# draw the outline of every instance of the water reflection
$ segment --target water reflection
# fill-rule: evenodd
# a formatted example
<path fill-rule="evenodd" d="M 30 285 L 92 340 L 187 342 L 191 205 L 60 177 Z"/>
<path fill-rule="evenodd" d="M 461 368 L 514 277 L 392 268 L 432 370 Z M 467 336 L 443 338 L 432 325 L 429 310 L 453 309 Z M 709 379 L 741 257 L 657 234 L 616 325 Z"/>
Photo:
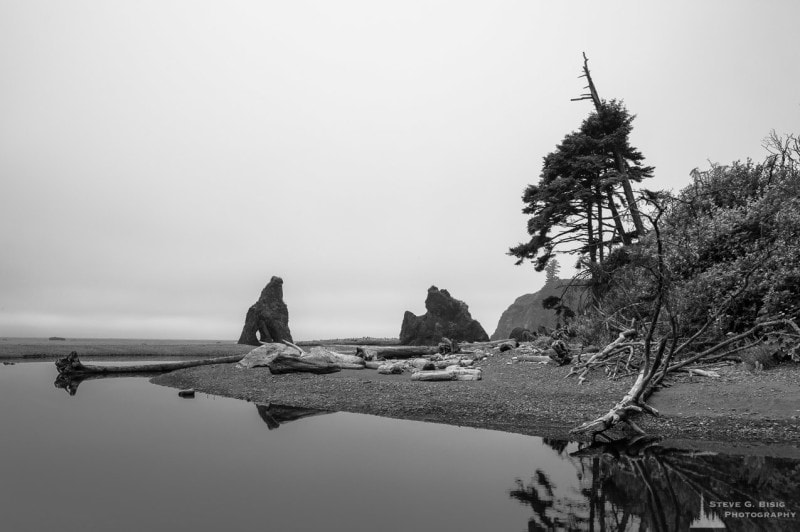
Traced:
<path fill-rule="evenodd" d="M 58 389 L 63 389 L 71 396 L 75 396 L 81 383 L 88 380 L 134 377 L 152 377 L 153 373 L 126 373 L 124 374 L 58 374 L 54 382 L 54 386 Z"/>
<path fill-rule="evenodd" d="M 738 530 L 797 530 L 798 517 L 771 518 L 733 515 L 718 503 L 739 504 L 738 514 L 762 501 L 785 505 L 768 511 L 800 513 L 800 462 L 795 459 L 717 454 L 670 448 L 651 438 L 588 444 L 518 435 L 270 404 L 253 404 L 207 395 L 196 401 L 179 400 L 175 390 L 151 385 L 147 379 L 124 379 L 88 385 L 78 397 L 67 398 L 51 386 L 55 371 L 52 362 L 0 366 L 0 402 L 8 406 L 0 411 L 0 449 L 16 459 L 2 462 L 0 489 L 0 528 L 46 530 L 60 526 L 59 516 L 84 500 L 102 500 L 102 513 L 92 516 L 109 526 L 71 522 L 72 530 L 122 529 L 117 521 L 123 515 L 129 530 L 143 530 L 179 507 L 182 520 L 191 519 L 192 530 L 227 530 L 230 522 L 247 519 L 249 530 L 270 522 L 275 530 L 322 529 L 330 515 L 336 515 L 342 530 L 371 530 L 391 513 L 399 530 L 521 530 L 527 522 L 527 530 L 690 530 L 696 528 Z M 82 381 L 113 377 L 106 375 L 56 377 L 55 385 L 74 397 Z M 128 500 L 142 500 L 149 511 L 130 517 Z M 60 478 L 82 478 L 64 499 Z M 310 498 L 326 506 L 310 511 L 295 505 Z M 74 453 L 68 464 L 58 458 L 65 445 Z M 214 486 L 236 487 L 209 492 L 208 478 L 215 478 Z M 187 528 L 164 520 L 162 531 Z M 359 512 L 351 512 L 353 493 L 359 493 Z M 312 417 L 281 431 L 273 431 L 286 423 Z M 396 513 L 398 499 L 410 510 Z M 52 510 L 37 512 L 43 500 Z M 264 460 L 264 456 L 281 456 L 281 460 Z M 237 453 L 220 453 L 220 449 L 235 449 Z"/>
<path fill-rule="evenodd" d="M 795 530 L 800 509 L 800 463 L 793 459 L 759 456 L 739 456 L 664 447 L 655 438 L 638 437 L 633 439 L 580 445 L 558 440 L 543 441 L 574 468 L 574 483 L 568 488 L 556 485 L 544 470 L 537 468 L 529 482 L 516 479 L 516 487 L 509 492 L 511 497 L 532 508 L 534 516 L 529 520 L 528 531 L 561 530 L 573 531 L 596 530 L 620 531 L 633 530 L 668 531 L 699 529 L 714 530 Z"/>
<path fill-rule="evenodd" d="M 283 424 L 303 418 L 333 413 L 327 410 L 282 405 L 269 403 L 270 404 L 255 404 L 260 419 L 272 430 L 276 429 Z M 54 382 L 55 388 L 65 390 L 69 396 L 75 396 L 81 383 L 88 380 L 135 377 L 152 377 L 151 373 L 145 372 L 141 373 L 107 374 L 67 374 L 59 373 Z"/>
<path fill-rule="evenodd" d="M 269 430 L 274 430 L 286 423 L 308 417 L 334 413 L 330 411 L 310 408 L 295 407 L 286 405 L 271 404 L 255 404 L 259 415 L 262 420 L 268 426 Z"/>

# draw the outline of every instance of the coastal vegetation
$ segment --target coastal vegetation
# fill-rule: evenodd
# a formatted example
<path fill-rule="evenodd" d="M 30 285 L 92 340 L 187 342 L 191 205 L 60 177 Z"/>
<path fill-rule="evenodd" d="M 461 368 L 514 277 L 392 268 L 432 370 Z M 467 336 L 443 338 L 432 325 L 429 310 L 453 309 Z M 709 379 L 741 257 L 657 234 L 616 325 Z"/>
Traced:
<path fill-rule="evenodd" d="M 545 157 L 539 184 L 528 186 L 523 197 L 531 239 L 508 250 L 519 264 L 530 260 L 538 271 L 548 268 L 556 253 L 576 255 L 578 272 L 572 283 L 585 288 L 590 296 L 581 312 L 566 312 L 556 297 L 544 302 L 569 318 L 560 333 L 580 343 L 606 346 L 586 360 L 578 358 L 571 371 L 582 383 L 590 371 L 603 368 L 612 378 L 639 373 L 632 389 L 609 413 L 577 429 L 601 432 L 624 420 L 639 431 L 631 416 L 642 411 L 658 414 L 644 401 L 672 373 L 693 366 L 696 374 L 714 376 L 705 365 L 733 359 L 751 361 L 756 368 L 785 361 L 798 361 L 800 302 L 800 142 L 798 136 L 773 133 L 763 143 L 769 154 L 760 163 L 749 160 L 692 171 L 692 184 L 676 193 L 643 189 L 633 194 L 629 186 L 653 175 L 654 168 L 643 165 L 643 155 L 628 143 L 633 119 L 621 102 L 600 100 L 585 59 L 583 72 L 589 83 L 589 93 L 576 100 L 591 99 L 596 106 L 577 131 L 567 135 L 555 151 Z"/>

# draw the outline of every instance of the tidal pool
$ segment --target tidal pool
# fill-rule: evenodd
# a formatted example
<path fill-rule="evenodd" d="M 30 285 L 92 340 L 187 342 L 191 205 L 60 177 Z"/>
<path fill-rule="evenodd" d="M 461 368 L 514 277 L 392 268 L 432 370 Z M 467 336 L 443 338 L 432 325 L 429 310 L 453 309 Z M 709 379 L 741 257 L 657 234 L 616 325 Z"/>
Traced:
<path fill-rule="evenodd" d="M 709 530 L 797 530 L 800 523 L 800 460 L 759 455 L 729 455 L 668 448 L 641 440 L 631 445 L 594 446 L 499 432 L 343 413 L 330 413 L 278 405 L 260 405 L 198 393 L 194 399 L 179 399 L 176 390 L 153 385 L 144 377 L 93 379 L 71 388 L 75 395 L 55 386 L 56 373 L 53 361 L 0 365 L 0 531 L 190 530 L 363 531 L 687 530 L 692 527 Z"/>

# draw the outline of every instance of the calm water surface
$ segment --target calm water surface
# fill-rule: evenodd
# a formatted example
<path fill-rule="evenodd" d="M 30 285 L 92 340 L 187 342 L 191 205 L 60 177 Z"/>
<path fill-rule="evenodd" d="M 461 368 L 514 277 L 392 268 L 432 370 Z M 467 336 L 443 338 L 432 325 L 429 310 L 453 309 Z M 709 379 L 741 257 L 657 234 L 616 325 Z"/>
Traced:
<path fill-rule="evenodd" d="M 71 395 L 53 385 L 57 374 L 52 361 L 0 366 L 0 531 L 182 530 L 368 531 L 683 530 L 692 526 L 723 530 L 796 530 L 800 524 L 798 516 L 732 516 L 712 507 L 722 502 L 740 505 L 738 512 L 756 511 L 760 502 L 774 504 L 767 512 L 800 512 L 800 461 L 788 459 L 699 454 L 642 445 L 625 448 L 588 448 L 577 444 L 498 432 L 342 413 L 327 413 L 250 403 L 200 394 L 194 399 L 178 399 L 176 390 L 152 385 L 143 377 L 87 380 Z"/>

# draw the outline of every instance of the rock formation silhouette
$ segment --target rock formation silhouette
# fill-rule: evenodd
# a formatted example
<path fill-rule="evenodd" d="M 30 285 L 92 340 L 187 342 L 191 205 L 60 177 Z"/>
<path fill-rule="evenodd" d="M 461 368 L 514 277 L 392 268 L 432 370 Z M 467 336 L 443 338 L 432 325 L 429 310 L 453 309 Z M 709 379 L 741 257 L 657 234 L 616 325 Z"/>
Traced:
<path fill-rule="evenodd" d="M 293 341 L 288 323 L 289 321 L 288 308 L 283 299 L 283 281 L 280 277 L 274 276 L 262 291 L 257 302 L 250 307 L 247 312 L 244 326 L 238 344 L 258 346 L 263 342 L 279 342 L 283 340 Z"/>
<path fill-rule="evenodd" d="M 419 317 L 409 311 L 405 312 L 399 339 L 402 345 L 436 345 L 444 338 L 459 342 L 488 341 L 489 337 L 478 321 L 472 318 L 465 303 L 452 297 L 447 290 L 430 286 L 425 303 L 427 313 Z"/>
<path fill-rule="evenodd" d="M 558 318 L 554 310 L 543 308 L 543 302 L 548 296 L 564 297 L 564 303 L 576 312 L 584 305 L 585 289 L 580 286 L 569 287 L 570 280 L 557 279 L 553 282 L 548 283 L 538 291 L 531 294 L 526 294 L 516 299 L 502 314 L 495 331 L 491 336 L 492 340 L 510 338 L 512 332 L 516 327 L 539 333 L 541 326 L 549 330 L 555 329 L 558 323 Z"/>

